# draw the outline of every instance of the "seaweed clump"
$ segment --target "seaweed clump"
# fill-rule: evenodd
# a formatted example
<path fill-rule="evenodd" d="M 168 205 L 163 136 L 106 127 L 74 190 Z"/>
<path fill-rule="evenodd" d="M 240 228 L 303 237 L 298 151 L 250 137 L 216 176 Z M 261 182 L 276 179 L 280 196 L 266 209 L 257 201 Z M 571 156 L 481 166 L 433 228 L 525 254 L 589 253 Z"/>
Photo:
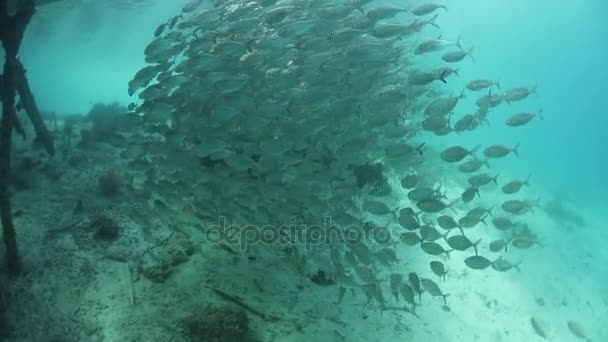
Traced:
<path fill-rule="evenodd" d="M 110 104 L 100 103 L 95 103 L 86 116 L 86 120 L 90 122 L 90 128 L 82 129 L 80 132 L 81 141 L 80 142 L 81 147 L 88 147 L 95 142 L 105 142 L 112 143 L 116 141 L 118 134 L 123 128 L 123 117 L 125 112 L 127 112 L 127 108 L 115 102 Z"/>
<path fill-rule="evenodd" d="M 117 239 L 119 234 L 119 226 L 114 219 L 108 216 L 104 215 L 98 215 L 91 220 L 90 227 L 95 230 L 94 235 L 95 239 L 100 240 L 108 241 L 112 241 Z"/>
<path fill-rule="evenodd" d="M 391 188 L 388 183 L 388 179 L 384 173 L 383 165 L 379 163 L 375 163 L 373 164 L 365 164 L 352 167 L 353 174 L 356 178 L 357 184 L 361 189 L 368 187 L 372 193 L 370 194 L 379 195 L 385 195 L 391 193 Z"/>
<path fill-rule="evenodd" d="M 242 341 L 246 340 L 249 327 L 249 323 L 247 315 L 243 309 L 229 306 L 215 307 L 210 306 L 200 311 L 194 313 L 184 320 L 184 325 L 192 342 L 227 342 Z"/>
<path fill-rule="evenodd" d="M 123 186 L 123 181 L 121 176 L 116 173 L 112 171 L 109 171 L 104 173 L 98 177 L 98 183 L 99 189 L 102 195 L 107 196 L 113 196 L 119 194 Z"/>

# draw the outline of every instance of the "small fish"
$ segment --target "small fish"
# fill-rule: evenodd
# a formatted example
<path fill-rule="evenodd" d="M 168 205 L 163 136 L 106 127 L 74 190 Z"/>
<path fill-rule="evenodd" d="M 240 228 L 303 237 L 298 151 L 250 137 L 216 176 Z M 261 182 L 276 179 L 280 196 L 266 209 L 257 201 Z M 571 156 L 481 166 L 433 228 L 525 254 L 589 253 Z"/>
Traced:
<path fill-rule="evenodd" d="M 411 246 L 416 245 L 422 241 L 422 239 L 417 233 L 413 232 L 404 232 L 406 233 L 401 233 L 399 236 L 400 241 L 404 243 L 406 245 Z"/>
<path fill-rule="evenodd" d="M 445 269 L 445 268 L 444 264 L 440 261 L 431 261 L 429 265 L 432 272 L 442 279 L 444 282 L 445 280 L 446 274 L 448 273 Z"/>
<path fill-rule="evenodd" d="M 514 194 L 520 191 L 520 189 L 524 186 L 529 186 L 529 180 L 531 176 L 530 174 L 525 180 L 515 180 L 510 182 L 506 184 L 502 187 L 502 190 L 504 194 Z"/>
<path fill-rule="evenodd" d="M 437 199 L 446 198 L 445 194 L 441 194 L 441 187 L 434 189 L 427 187 L 418 187 L 406 193 L 409 200 L 416 201 L 421 201 L 429 199 Z"/>
<path fill-rule="evenodd" d="M 437 240 L 441 238 L 445 238 L 447 234 L 442 234 L 435 228 L 431 225 L 426 225 L 420 228 L 420 234 L 421 238 L 425 241 L 432 242 Z"/>
<path fill-rule="evenodd" d="M 363 204 L 362 209 L 372 214 L 381 216 L 389 214 L 394 214 L 395 211 L 391 209 L 383 202 L 375 200 L 370 199 L 366 199 Z"/>
<path fill-rule="evenodd" d="M 479 145 L 470 150 L 467 149 L 459 145 L 455 145 L 457 146 L 452 146 L 445 149 L 441 152 L 440 156 L 443 161 L 452 163 L 455 162 L 459 162 L 467 156 L 472 155 L 479 149 Z"/>
<path fill-rule="evenodd" d="M 447 52 L 442 55 L 442 60 L 449 63 L 453 63 L 462 61 L 466 56 L 469 56 L 473 62 L 475 62 L 475 58 L 471 54 L 474 50 L 474 46 L 472 46 L 469 50 L 465 51 L 461 50 Z"/>
<path fill-rule="evenodd" d="M 508 242 L 503 239 L 498 239 L 493 241 L 489 244 L 489 250 L 492 252 L 496 253 L 501 251 L 504 249 L 506 253 L 507 250 Z"/>
<path fill-rule="evenodd" d="M 506 125 L 513 127 L 517 127 L 522 126 L 526 124 L 536 117 L 539 117 L 542 121 L 545 118 L 541 115 L 543 110 L 539 109 L 540 110 L 536 113 L 521 112 L 513 115 L 506 120 Z"/>
<path fill-rule="evenodd" d="M 509 148 L 503 145 L 493 145 L 486 148 L 483 152 L 486 157 L 491 158 L 501 158 L 506 156 L 510 153 L 512 153 L 519 157 L 518 150 L 519 144 L 516 144 L 513 148 Z"/>
<path fill-rule="evenodd" d="M 493 262 L 486 258 L 482 256 L 474 255 L 476 256 L 471 256 L 465 259 L 465 264 L 470 268 L 476 270 L 481 270 L 485 269 L 493 264 Z"/>
<path fill-rule="evenodd" d="M 416 305 L 415 298 L 415 293 L 411 286 L 404 282 L 404 283 L 401 284 L 399 291 L 404 300 L 410 304 L 414 308 L 411 310 L 415 310 Z M 411 281 L 410 279 L 410 283 L 411 285 Z"/>
<path fill-rule="evenodd" d="M 426 213 L 437 213 L 447 208 L 451 208 L 451 204 L 447 204 L 439 199 L 434 198 L 432 199 L 427 199 L 420 201 L 417 202 L 416 205 L 420 210 Z"/>
<path fill-rule="evenodd" d="M 471 215 L 466 215 L 458 220 L 460 227 L 465 228 L 472 228 L 476 226 L 481 222 L 485 224 L 486 226 L 485 220 L 484 222 L 485 217 L 479 217 Z"/>
<path fill-rule="evenodd" d="M 422 86 L 427 85 L 435 81 L 440 81 L 444 83 L 448 83 L 446 79 L 449 75 L 449 71 L 443 69 L 441 73 L 431 72 L 415 72 L 411 73 L 408 77 L 408 83 L 411 85 Z"/>
<path fill-rule="evenodd" d="M 519 262 L 515 264 L 512 263 L 503 257 L 502 256 L 495 260 L 491 265 L 493 269 L 499 272 L 506 272 L 514 268 L 518 271 L 520 271 L 519 266 L 522 262 L 522 261 Z"/>
<path fill-rule="evenodd" d="M 492 182 L 497 185 L 498 185 L 497 180 L 500 174 L 496 174 L 495 176 L 491 176 L 490 174 L 486 173 L 482 173 L 480 174 L 474 175 L 468 178 L 468 182 L 471 186 L 475 187 L 479 187 L 484 186 Z"/>
<path fill-rule="evenodd" d="M 460 95 L 456 96 L 440 97 L 435 98 L 429 103 L 425 109 L 424 114 L 427 116 L 445 116 L 449 114 L 456 106 L 460 99 L 464 98 L 464 90 Z"/>
<path fill-rule="evenodd" d="M 421 245 L 422 250 L 427 253 L 427 254 L 436 256 L 437 255 L 446 254 L 447 257 L 449 257 L 451 250 L 446 250 L 440 245 L 434 242 L 423 242 Z"/>
<path fill-rule="evenodd" d="M 449 128 L 450 122 L 450 117 L 449 115 L 447 116 L 430 116 L 426 118 L 422 121 L 422 126 L 423 130 L 428 131 L 438 131 L 442 130 L 447 127 L 448 128 Z"/>
<path fill-rule="evenodd" d="M 524 88 L 522 87 L 518 88 L 514 88 L 504 91 L 501 96 L 503 100 L 508 102 L 509 103 L 515 101 L 520 101 L 526 98 L 531 94 L 535 94 L 536 92 L 536 86 L 535 86 L 531 88 Z"/>
<path fill-rule="evenodd" d="M 415 213 L 413 209 L 408 207 L 409 208 L 404 208 L 400 210 L 399 211 L 399 222 L 402 227 L 408 230 L 415 230 L 421 227 L 420 222 L 419 222 L 417 213 Z"/>
<path fill-rule="evenodd" d="M 411 13 L 416 16 L 422 16 L 430 14 L 436 10 L 439 9 L 443 9 L 447 11 L 447 7 L 445 5 L 434 3 L 425 3 L 427 4 L 422 4 L 416 7 L 411 10 Z"/>
<path fill-rule="evenodd" d="M 539 320 L 534 317 L 533 316 L 530 320 L 532 326 L 534 330 L 537 335 L 544 339 L 545 339 L 549 338 L 547 337 L 546 328 L 544 328 L 544 324 L 542 324 Z"/>
<path fill-rule="evenodd" d="M 444 294 L 441 290 L 439 286 L 432 280 L 427 278 L 421 278 L 421 283 L 426 292 L 428 292 L 431 296 L 436 297 L 442 297 L 445 306 L 446 305 L 447 307 L 447 300 L 446 302 L 447 297 L 451 294 Z"/>
<path fill-rule="evenodd" d="M 474 91 L 478 91 L 489 88 L 495 85 L 497 89 L 500 89 L 500 85 L 499 81 L 496 81 L 481 79 L 479 80 L 474 80 L 467 83 L 465 87 L 469 90 Z"/>
<path fill-rule="evenodd" d="M 450 41 L 442 39 L 442 36 L 440 36 L 436 39 L 425 41 L 417 45 L 414 51 L 414 53 L 418 55 L 436 51 L 438 51 L 450 46 L 456 46 L 462 50 L 463 49 L 460 43 L 460 35 L 456 41 Z"/>
<path fill-rule="evenodd" d="M 374 273 L 369 267 L 362 265 L 357 265 L 354 269 L 355 273 L 359 278 L 361 280 L 366 284 L 375 283 L 378 281 Z"/>
<path fill-rule="evenodd" d="M 445 230 L 449 231 L 454 228 L 459 227 L 458 224 L 454 218 L 448 215 L 440 215 L 437 219 L 438 225 Z"/>
<path fill-rule="evenodd" d="M 479 187 L 475 186 L 472 186 L 468 188 L 461 194 L 461 198 L 464 203 L 468 203 L 472 201 L 476 194 L 479 198 L 480 196 L 479 191 Z"/>
<path fill-rule="evenodd" d="M 404 280 L 403 275 L 399 274 L 391 274 L 389 280 L 390 278 L 390 287 L 392 292 L 395 297 L 396 300 L 398 300 L 399 292 Z"/>
<path fill-rule="evenodd" d="M 521 215 L 526 213 L 535 207 L 538 207 L 540 199 L 534 201 L 522 200 L 510 200 L 503 202 L 501 206 L 504 211 L 508 213 L 517 215 Z"/>
<path fill-rule="evenodd" d="M 421 296 L 422 290 L 421 286 L 420 279 L 416 273 L 411 271 L 408 275 L 408 281 L 409 285 L 414 292 L 414 293 L 418 294 L 419 298 Z"/>
<path fill-rule="evenodd" d="M 367 15 L 368 18 L 373 21 L 377 21 L 385 19 L 390 19 L 398 14 L 408 12 L 408 10 L 403 8 L 399 8 L 388 6 L 379 7 L 369 11 Z"/>
<path fill-rule="evenodd" d="M 505 231 L 513 228 L 515 225 L 512 221 L 505 217 L 497 216 L 492 219 L 492 222 L 495 227 L 500 230 Z"/>
<path fill-rule="evenodd" d="M 504 99 L 502 95 L 494 95 L 491 93 L 491 89 L 490 88 L 487 95 L 480 98 L 475 102 L 478 107 L 493 108 L 497 106 L 504 101 Z"/>
<path fill-rule="evenodd" d="M 569 330 L 574 336 L 587 342 L 591 342 L 592 340 L 588 337 L 587 336 L 581 324 L 577 322 L 572 320 L 568 320 L 567 322 L 567 326 Z"/>
<path fill-rule="evenodd" d="M 414 174 L 409 174 L 404 177 L 401 181 L 401 186 L 405 189 L 413 189 L 418 184 L 419 180 L 419 179 L 418 175 Z"/>
<path fill-rule="evenodd" d="M 167 23 L 163 23 L 158 26 L 154 32 L 154 36 L 157 37 L 161 35 L 164 31 L 167 26 Z"/>
<path fill-rule="evenodd" d="M 455 250 L 461 251 L 465 251 L 472 247 L 473 247 L 474 251 L 477 256 L 477 247 L 482 240 L 481 238 L 479 239 L 475 242 L 474 243 L 469 240 L 466 236 L 462 235 L 455 235 L 448 238 L 447 242 L 450 247 Z"/>
<path fill-rule="evenodd" d="M 536 244 L 541 245 L 541 244 L 535 237 L 527 235 L 518 235 L 520 236 L 515 236 L 511 238 L 511 243 L 514 247 L 522 249 L 526 249 Z"/>
<path fill-rule="evenodd" d="M 486 168 L 490 168 L 488 161 L 488 159 L 484 159 L 482 160 L 477 158 L 473 158 L 467 161 L 466 161 L 459 165 L 458 170 L 463 173 L 470 173 L 477 172 L 482 166 L 486 166 Z"/>

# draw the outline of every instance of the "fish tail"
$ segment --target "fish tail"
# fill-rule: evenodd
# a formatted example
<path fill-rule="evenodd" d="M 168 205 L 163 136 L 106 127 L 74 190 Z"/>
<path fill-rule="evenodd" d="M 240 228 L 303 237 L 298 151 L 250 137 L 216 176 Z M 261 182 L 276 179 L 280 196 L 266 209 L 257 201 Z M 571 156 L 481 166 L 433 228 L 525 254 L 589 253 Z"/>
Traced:
<path fill-rule="evenodd" d="M 482 238 L 479 238 L 479 239 L 471 245 L 473 246 L 475 253 L 475 255 L 478 256 L 478 246 L 479 244 L 482 240 Z"/>
<path fill-rule="evenodd" d="M 498 185 L 497 180 L 498 176 L 499 178 L 500 173 L 499 173 L 491 180 L 497 185 Z"/>
<path fill-rule="evenodd" d="M 513 154 L 514 153 L 518 158 L 519 156 L 518 150 L 520 143 L 517 143 L 512 150 Z"/>
<path fill-rule="evenodd" d="M 416 149 L 420 155 L 423 155 L 423 147 L 424 147 L 426 143 L 421 143 L 420 145 L 416 147 Z"/>
<path fill-rule="evenodd" d="M 469 151 L 469 155 L 473 156 L 479 149 L 481 145 L 478 145 L 476 146 L 472 149 Z"/>
<path fill-rule="evenodd" d="M 436 24 L 435 20 L 438 18 L 438 14 L 437 14 L 431 18 L 431 19 L 427 21 L 427 24 L 429 24 L 437 28 L 439 28 L 441 27 L 437 24 Z"/>
<path fill-rule="evenodd" d="M 500 77 L 495 83 L 495 86 L 498 87 L 496 88 L 500 90 L 501 89 L 500 84 Z"/>
<path fill-rule="evenodd" d="M 471 58 L 473 62 L 477 62 L 476 61 L 473 55 L 472 54 L 473 50 L 474 52 L 475 47 L 473 44 L 469 50 L 468 49 L 467 55 Z"/>
<path fill-rule="evenodd" d="M 440 78 L 440 79 L 442 82 L 447 84 L 447 82 L 445 78 L 447 75 L 447 70 L 445 70 L 441 73 Z"/>
<path fill-rule="evenodd" d="M 448 306 L 447 305 L 447 299 L 446 301 L 447 297 L 448 297 L 452 294 L 448 293 L 446 294 L 442 294 L 443 302 L 444 300 L 444 305 Z"/>
<path fill-rule="evenodd" d="M 456 42 L 456 46 L 462 50 L 464 51 L 464 50 L 460 42 L 461 40 L 461 35 L 459 35 Z"/>
<path fill-rule="evenodd" d="M 461 68 L 457 68 L 453 70 L 454 74 L 455 74 L 460 78 L 462 78 L 460 74 L 459 73 L 459 69 Z"/>
<path fill-rule="evenodd" d="M 485 216 L 481 218 L 480 217 L 480 222 L 482 222 L 486 227 L 487 225 L 487 224 L 485 220 L 485 219 L 487 215 L 486 213 L 486 216 Z"/>
<path fill-rule="evenodd" d="M 489 160 L 490 159 L 486 158 L 483 160 L 483 164 L 487 167 L 485 168 L 490 168 Z"/>
<path fill-rule="evenodd" d="M 537 114 L 540 119 L 543 120 L 544 120 L 544 117 L 542 115 L 543 109 L 541 108 L 539 109 Z"/>
<path fill-rule="evenodd" d="M 529 174 L 525 181 L 523 183 L 524 185 L 529 186 L 530 186 L 529 179 L 530 181 L 531 175 L 532 174 Z"/>

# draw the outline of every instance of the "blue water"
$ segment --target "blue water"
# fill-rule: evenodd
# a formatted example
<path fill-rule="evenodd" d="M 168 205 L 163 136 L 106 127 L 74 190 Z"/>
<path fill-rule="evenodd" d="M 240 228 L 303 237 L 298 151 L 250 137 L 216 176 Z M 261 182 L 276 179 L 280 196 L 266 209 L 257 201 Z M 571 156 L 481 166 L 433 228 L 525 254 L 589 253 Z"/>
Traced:
<path fill-rule="evenodd" d="M 608 35 L 605 19 L 608 14 L 608 4 L 600 0 L 556 3 L 548 0 L 531 1 L 521 0 L 506 1 L 493 0 L 483 1 L 449 1 L 449 11 L 438 19 L 444 38 L 455 39 L 459 34 L 466 49 L 474 44 L 476 62 L 465 60 L 461 71 L 465 80 L 476 78 L 500 79 L 503 88 L 538 85 L 538 95 L 511 108 L 503 104 L 491 114 L 493 125 L 469 135 L 454 137 L 459 142 L 467 141 L 472 145 L 491 142 L 510 144 L 521 143 L 519 159 L 509 164 L 513 173 L 524 177 L 532 173 L 532 182 L 580 202 L 608 203 L 608 159 L 606 155 L 605 131 L 608 126 L 605 91 L 608 86 L 608 49 L 603 42 Z M 178 13 L 181 3 L 159 1 L 150 6 L 136 11 L 110 9 L 94 2 L 86 6 L 59 13 L 61 21 L 46 17 L 43 9 L 30 28 L 22 50 L 22 58 L 29 71 L 29 77 L 41 108 L 60 113 L 85 113 L 94 102 L 130 102 L 125 85 L 143 64 L 143 50 L 152 37 L 153 29 L 173 13 Z M 516 134 L 501 124 L 509 113 L 520 110 L 535 111 L 542 107 L 545 120 L 517 130 Z M 474 109 L 460 106 L 455 114 L 463 115 Z M 462 86 L 454 78 L 451 84 L 457 89 Z M 428 29 L 423 35 L 432 35 Z"/>
<path fill-rule="evenodd" d="M 605 90 L 608 86 L 608 48 L 605 42 L 608 32 L 606 21 L 608 5 L 605 1 L 566 1 L 558 2 L 546 0 L 532 1 L 521 0 L 505 1 L 494 0 L 482 1 L 450 1 L 449 15 L 442 16 L 440 23 L 448 29 L 445 34 L 452 36 L 462 35 L 463 43 L 475 45 L 476 63 L 468 61 L 462 67 L 465 78 L 475 75 L 492 79 L 500 78 L 503 88 L 538 85 L 538 95 L 512 108 L 502 105 L 492 114 L 501 118 L 519 109 L 534 112 L 542 107 L 545 120 L 534 122 L 528 127 L 514 130 L 494 122 L 492 128 L 476 132 L 474 140 L 521 143 L 519 160 L 515 160 L 510 167 L 525 177 L 530 171 L 533 182 L 580 202 L 608 205 L 608 165 L 606 136 L 607 118 Z"/>

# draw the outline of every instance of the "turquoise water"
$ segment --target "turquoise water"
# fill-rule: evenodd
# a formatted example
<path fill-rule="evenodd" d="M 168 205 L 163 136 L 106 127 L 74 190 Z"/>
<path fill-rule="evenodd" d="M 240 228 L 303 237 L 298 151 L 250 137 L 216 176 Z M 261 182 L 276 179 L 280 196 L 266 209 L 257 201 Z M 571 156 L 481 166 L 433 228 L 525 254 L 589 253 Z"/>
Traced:
<path fill-rule="evenodd" d="M 511 252 L 524 261 L 521 272 L 486 278 L 455 267 L 454 276 L 447 284 L 454 295 L 453 317 L 439 316 L 444 312 L 422 312 L 433 319 L 431 327 L 416 324 L 413 329 L 417 341 L 452 336 L 458 342 L 479 334 L 484 341 L 522 341 L 523 336 L 533 341 L 539 340 L 529 326 L 529 317 L 540 315 L 553 322 L 552 335 L 567 341 L 574 341 L 560 320 L 560 315 L 568 315 L 586 323 L 589 336 L 608 339 L 608 331 L 596 322 L 607 309 L 605 263 L 608 257 L 604 251 L 606 235 L 603 231 L 608 205 L 608 113 L 606 109 L 608 82 L 608 49 L 605 42 L 608 35 L 608 3 L 600 0 L 557 2 L 546 0 L 531 1 L 525 0 L 453 0 L 446 1 L 449 11 L 441 12 L 438 20 L 441 30 L 426 30 L 410 40 L 414 44 L 433 37 L 440 31 L 443 38 L 453 40 L 460 36 L 464 49 L 474 46 L 473 61 L 468 58 L 459 64 L 462 80 L 451 76 L 447 87 L 457 95 L 470 79 L 499 79 L 503 90 L 515 87 L 537 87 L 537 92 L 524 101 L 511 104 L 503 104 L 489 113 L 490 126 L 483 126 L 471 133 L 441 137 L 422 134 L 430 146 L 441 148 L 457 144 L 465 146 L 504 144 L 508 146 L 519 144 L 519 156 L 491 162 L 492 173 L 500 172 L 500 182 L 531 176 L 531 186 L 524 194 L 530 199 L 541 198 L 541 204 L 557 200 L 588 221 L 587 227 L 572 227 L 559 220 L 565 212 L 546 214 L 540 209 L 528 221 L 538 231 L 545 245 L 526 253 Z M 152 39 L 154 28 L 180 11 L 182 2 L 156 0 L 131 10 L 111 8 L 95 0 L 71 7 L 41 8 L 27 32 L 21 56 L 40 109 L 62 115 L 87 113 L 93 104 L 117 102 L 126 106 L 135 99 L 127 95 L 127 84 L 145 64 L 143 50 Z M 544 120 L 535 119 L 525 127 L 507 127 L 503 122 L 512 114 L 522 111 L 535 112 L 541 109 Z M 478 323 L 479 316 L 496 314 L 496 320 L 509 318 L 499 330 L 510 330 L 513 334 L 494 339 L 491 324 Z M 457 116 L 474 112 L 477 95 L 465 91 L 466 96 L 454 111 Z M 484 293 L 478 297 L 495 295 L 506 303 L 501 316 L 499 310 L 487 312 L 488 302 L 475 297 L 476 290 Z M 336 296 L 320 291 L 302 302 L 328 302 Z M 387 337 L 395 330 L 383 315 L 369 319 L 379 326 L 386 323 Z M 341 341 L 330 331 L 318 326 L 323 341 Z M 353 313 L 354 331 L 363 332 L 366 321 Z M 372 5 L 402 6 L 404 2 L 378 1 Z M 532 302 L 542 295 L 548 303 L 542 309 Z M 484 204 L 500 200 L 493 194 L 479 200 Z M 491 232 L 483 237 L 486 244 L 499 236 Z M 461 190 L 454 185 L 449 194 L 459 194 Z M 373 334 L 367 337 L 361 335 L 356 341 L 374 338 Z M 426 268 L 427 259 L 422 258 L 418 262 Z M 284 341 L 303 341 L 292 336 Z M 457 255 L 451 262 L 462 262 Z M 285 280 L 286 288 L 293 279 Z M 570 306 L 562 304 L 568 298 Z"/>
<path fill-rule="evenodd" d="M 556 3 L 548 0 L 534 1 L 516 0 L 507 2 L 492 0 L 480 2 L 468 0 L 449 3 L 449 11 L 438 20 L 445 37 L 452 38 L 461 35 L 464 46 L 475 45 L 476 62 L 465 60 L 462 69 L 467 77 L 474 75 L 500 80 L 503 87 L 538 85 L 538 95 L 513 109 L 534 111 L 542 108 L 546 120 L 520 130 L 515 135 L 501 124 L 479 131 L 470 140 L 498 141 L 502 140 L 511 144 L 521 143 L 521 158 L 511 165 L 521 174 L 533 173 L 533 181 L 582 202 L 607 202 L 608 169 L 603 138 L 608 117 L 605 113 L 603 92 L 608 83 L 608 69 L 603 61 L 608 60 L 608 50 L 602 42 L 608 31 L 604 19 L 608 12 L 608 4 L 600 0 L 592 1 Z M 76 8 L 60 14 L 60 23 L 51 18 L 34 23 L 24 44 L 22 55 L 41 108 L 63 113 L 84 113 L 95 102 L 130 102 L 125 85 L 144 64 L 142 51 L 150 40 L 155 27 L 181 8 L 181 4 L 157 2 L 142 9 L 128 11 L 109 9 L 100 4 L 90 3 L 87 10 Z M 498 115 L 506 115 L 509 109 L 501 106 Z M 454 137 L 460 141 L 469 137 Z M 46 15 L 42 9 L 39 17 Z"/>

